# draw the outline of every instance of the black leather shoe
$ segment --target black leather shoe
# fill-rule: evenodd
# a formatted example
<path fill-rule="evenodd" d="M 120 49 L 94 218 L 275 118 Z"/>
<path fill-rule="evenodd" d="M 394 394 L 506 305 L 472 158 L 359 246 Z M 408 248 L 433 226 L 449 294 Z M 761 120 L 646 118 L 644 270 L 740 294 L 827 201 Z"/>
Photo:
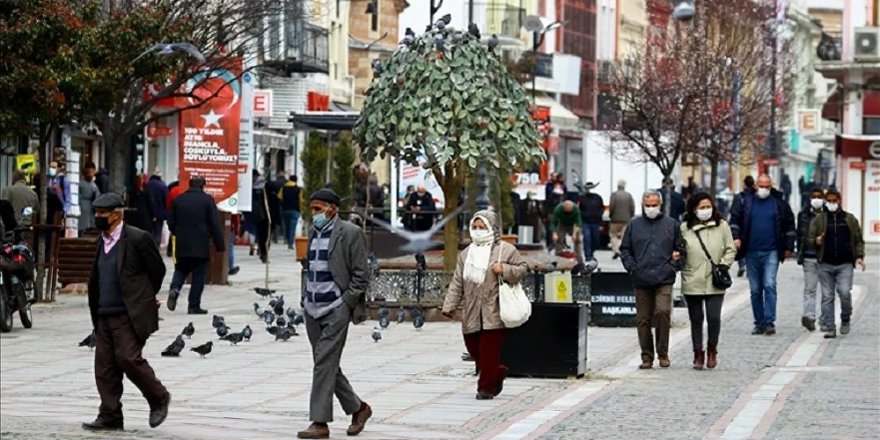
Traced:
<path fill-rule="evenodd" d="M 151 428 L 155 428 L 163 423 L 167 416 L 171 398 L 170 392 L 166 392 L 166 396 L 165 398 L 159 407 L 150 411 L 149 424 Z"/>
<path fill-rule="evenodd" d="M 205 315 L 209 312 L 208 311 L 200 308 L 192 308 L 188 310 L 188 314 L 193 315 Z"/>
<path fill-rule="evenodd" d="M 174 311 L 176 307 L 178 298 L 180 293 L 178 290 L 172 289 L 169 292 L 167 300 L 167 306 L 169 311 Z"/>
<path fill-rule="evenodd" d="M 765 328 L 763 327 L 754 327 L 751 333 L 753 335 L 761 335 L 765 334 Z"/>
<path fill-rule="evenodd" d="M 480 392 L 476 394 L 476 400 L 493 400 L 495 396 L 491 393 L 486 393 Z"/>
<path fill-rule="evenodd" d="M 239 266 L 235 266 L 231 268 L 230 268 L 228 272 L 228 275 L 235 275 L 240 272 L 240 268 Z"/>
<path fill-rule="evenodd" d="M 112 422 L 106 421 L 100 418 L 96 418 L 93 422 L 88 422 L 82 423 L 82 428 L 87 430 L 94 431 L 120 431 L 124 430 L 123 423 L 121 420 L 117 422 Z"/>

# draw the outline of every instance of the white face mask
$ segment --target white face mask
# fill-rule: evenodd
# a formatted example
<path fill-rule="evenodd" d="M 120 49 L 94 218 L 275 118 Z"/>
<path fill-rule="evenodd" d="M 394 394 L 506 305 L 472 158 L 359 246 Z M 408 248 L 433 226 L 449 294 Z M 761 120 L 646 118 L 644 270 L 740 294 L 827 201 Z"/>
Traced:
<path fill-rule="evenodd" d="M 757 192 L 757 196 L 762 199 L 766 199 L 770 196 L 771 192 L 770 188 L 758 188 Z"/>
<path fill-rule="evenodd" d="M 48 170 L 48 174 L 50 177 L 54 177 L 57 173 L 57 169 L 55 168 L 49 168 Z"/>
<path fill-rule="evenodd" d="M 823 199 L 819 198 L 813 198 L 815 199 L 811 199 L 811 204 L 812 208 L 817 210 L 822 208 L 825 203 Z"/>
<path fill-rule="evenodd" d="M 643 207 L 644 214 L 650 219 L 654 219 L 658 217 L 660 215 L 661 211 L 660 207 Z"/>
<path fill-rule="evenodd" d="M 839 204 L 837 203 L 825 203 L 825 205 L 829 212 L 836 212 L 839 208 Z"/>
<path fill-rule="evenodd" d="M 696 215 L 698 219 L 702 221 L 706 221 L 710 219 L 711 218 L 713 213 L 713 209 L 711 208 L 706 208 L 702 209 L 698 209 L 696 212 Z"/>
<path fill-rule="evenodd" d="M 470 231 L 470 235 L 473 242 L 477 244 L 483 244 L 491 242 L 493 238 L 493 231 L 486 229 L 475 229 L 471 228 Z"/>

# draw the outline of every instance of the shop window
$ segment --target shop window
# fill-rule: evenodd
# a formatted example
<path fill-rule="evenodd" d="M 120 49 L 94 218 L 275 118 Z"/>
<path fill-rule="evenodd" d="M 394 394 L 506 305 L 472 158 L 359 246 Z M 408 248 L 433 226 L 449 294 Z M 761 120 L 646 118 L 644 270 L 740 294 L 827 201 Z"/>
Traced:
<path fill-rule="evenodd" d="M 880 134 L 880 117 L 867 117 L 863 119 L 863 134 L 871 135 L 875 135 Z"/>

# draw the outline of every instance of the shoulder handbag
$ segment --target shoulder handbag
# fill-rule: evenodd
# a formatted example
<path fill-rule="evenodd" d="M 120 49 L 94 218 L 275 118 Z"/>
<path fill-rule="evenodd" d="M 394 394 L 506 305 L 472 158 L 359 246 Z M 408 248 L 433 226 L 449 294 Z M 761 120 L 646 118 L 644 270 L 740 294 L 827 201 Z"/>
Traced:
<path fill-rule="evenodd" d="M 518 327 L 525 323 L 529 318 L 531 314 L 531 303 L 526 296 L 520 283 L 512 284 L 505 282 L 499 275 L 499 301 L 500 317 L 506 329 Z M 501 263 L 501 250 L 499 246 L 499 255 L 498 262 Z"/>
<path fill-rule="evenodd" d="M 700 236 L 700 230 L 694 232 L 706 256 L 710 263 L 711 267 L 712 282 L 713 286 L 719 289 L 726 289 L 732 286 L 732 279 L 729 272 L 729 268 L 726 266 L 715 264 L 712 260 L 712 258 Z"/>

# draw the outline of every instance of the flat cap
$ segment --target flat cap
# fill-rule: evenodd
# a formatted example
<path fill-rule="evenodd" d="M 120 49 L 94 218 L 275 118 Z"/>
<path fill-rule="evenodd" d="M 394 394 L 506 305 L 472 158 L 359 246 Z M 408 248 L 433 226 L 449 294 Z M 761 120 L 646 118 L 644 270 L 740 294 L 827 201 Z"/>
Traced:
<path fill-rule="evenodd" d="M 341 201 L 339 196 L 331 189 L 327 188 L 322 188 L 311 195 L 310 201 L 316 201 L 314 200 L 323 201 L 335 205 L 339 205 Z"/>
<path fill-rule="evenodd" d="M 92 204 L 93 208 L 98 209 L 111 210 L 120 208 L 124 207 L 124 203 L 122 197 L 115 193 L 110 192 L 100 195 Z"/>

